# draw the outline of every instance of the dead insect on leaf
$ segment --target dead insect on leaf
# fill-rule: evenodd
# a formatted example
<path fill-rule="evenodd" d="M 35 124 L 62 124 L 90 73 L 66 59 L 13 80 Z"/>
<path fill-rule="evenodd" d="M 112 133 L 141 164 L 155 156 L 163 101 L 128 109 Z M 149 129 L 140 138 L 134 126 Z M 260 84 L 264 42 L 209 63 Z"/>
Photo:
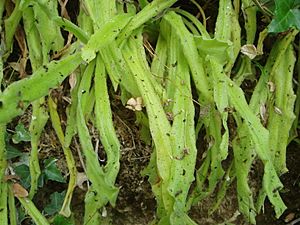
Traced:
<path fill-rule="evenodd" d="M 282 115 L 283 114 L 280 108 L 279 108 L 275 106 L 274 107 L 275 114 L 276 112 L 277 114 Z"/>
<path fill-rule="evenodd" d="M 261 104 L 260 107 L 260 115 L 263 125 L 265 126 L 267 123 L 268 118 L 266 105 L 265 104 Z"/>
<path fill-rule="evenodd" d="M 186 155 L 189 155 L 189 149 L 185 147 L 182 152 L 182 156 L 179 157 L 177 156 L 174 158 L 178 160 L 183 160 Z"/>
<path fill-rule="evenodd" d="M 23 101 L 19 101 L 17 107 L 19 109 L 24 110 L 24 106 L 25 108 L 24 103 Z"/>
<path fill-rule="evenodd" d="M 174 120 L 174 116 L 172 112 L 166 112 L 166 114 L 168 121 L 173 121 Z"/>
<path fill-rule="evenodd" d="M 231 107 L 225 107 L 224 110 L 224 112 L 227 112 L 231 114 L 237 111 L 233 108 Z"/>
<path fill-rule="evenodd" d="M 163 106 L 166 107 L 170 105 L 173 101 L 172 99 L 168 99 L 164 101 Z"/>
<path fill-rule="evenodd" d="M 74 72 L 70 74 L 72 75 L 69 76 L 69 84 L 71 88 L 71 90 L 74 89 L 75 86 L 77 82 L 77 78 L 75 73 Z"/>
<path fill-rule="evenodd" d="M 268 88 L 269 86 L 269 90 L 272 94 L 274 92 L 276 88 L 275 84 L 271 81 L 269 81 L 268 83 L 267 81 Z"/>

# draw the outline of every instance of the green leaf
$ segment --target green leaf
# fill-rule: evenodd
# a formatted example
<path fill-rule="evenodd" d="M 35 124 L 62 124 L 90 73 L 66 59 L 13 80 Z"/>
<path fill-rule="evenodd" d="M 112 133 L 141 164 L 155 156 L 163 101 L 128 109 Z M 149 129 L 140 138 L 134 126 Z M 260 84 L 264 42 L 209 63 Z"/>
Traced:
<path fill-rule="evenodd" d="M 23 141 L 25 142 L 29 142 L 31 139 L 30 133 L 29 132 L 24 126 L 24 124 L 18 124 L 15 128 L 15 132 L 16 132 L 12 137 L 12 139 L 13 143 L 17 144 Z"/>
<path fill-rule="evenodd" d="M 14 163 L 15 167 L 23 164 L 29 166 L 29 160 L 30 154 L 28 153 L 23 152 L 23 154 L 19 157 L 18 161 Z"/>
<path fill-rule="evenodd" d="M 5 133 L 5 140 L 6 144 L 9 144 L 10 139 L 11 141 L 12 135 L 10 133 L 6 132 Z"/>
<path fill-rule="evenodd" d="M 39 188 L 43 187 L 46 181 L 46 177 L 45 173 L 42 172 L 40 176 L 39 177 L 38 182 L 38 186 Z"/>
<path fill-rule="evenodd" d="M 18 216 L 17 221 L 18 219 L 18 224 L 22 224 L 23 220 L 27 219 L 26 218 L 26 214 L 25 211 L 23 207 L 18 207 L 17 210 L 17 214 Z"/>
<path fill-rule="evenodd" d="M 300 12 L 299 8 L 300 2 L 299 0 L 275 0 L 276 7 L 275 12 L 275 17 L 270 24 L 268 28 L 269 32 L 275 32 L 273 33 L 283 32 L 289 29 L 290 28 L 294 27 L 300 30 Z"/>
<path fill-rule="evenodd" d="M 22 206 L 25 210 L 27 215 L 29 215 L 32 219 L 34 223 L 33 224 L 39 225 L 41 224 L 46 225 L 50 225 L 50 224 L 43 214 L 39 211 L 33 202 L 28 198 L 17 197 Z"/>
<path fill-rule="evenodd" d="M 132 18 L 126 14 L 121 14 L 114 17 L 108 22 L 93 34 L 90 39 L 86 45 L 82 50 L 82 58 L 87 62 L 89 62 L 93 60 L 96 56 L 96 52 L 98 52 L 103 47 L 108 45 L 117 37 L 119 33 L 129 21 Z"/>
<path fill-rule="evenodd" d="M 23 155 L 23 153 L 11 145 L 7 144 L 9 145 L 6 145 L 6 158 L 7 160 L 15 158 Z"/>
<path fill-rule="evenodd" d="M 52 225 L 71 225 L 75 224 L 72 220 L 72 219 L 64 217 L 65 216 L 60 215 L 56 215 L 52 223 Z"/>
<path fill-rule="evenodd" d="M 216 61 L 223 65 L 227 63 L 229 61 L 234 59 L 232 43 L 230 41 L 226 41 L 215 39 L 208 39 L 201 36 L 194 36 L 194 39 L 198 49 L 201 54 L 202 55 L 206 57 L 207 55 L 214 57 Z"/>
<path fill-rule="evenodd" d="M 46 177 L 46 180 L 51 180 L 63 183 L 65 183 L 65 180 L 61 173 L 61 172 L 57 167 L 56 163 L 57 159 L 51 157 L 45 160 L 44 161 L 44 167 L 45 165 L 44 171 L 43 171 Z"/>
<path fill-rule="evenodd" d="M 19 176 L 21 180 L 20 181 L 23 187 L 27 189 L 30 187 L 30 180 L 31 180 L 29 168 L 27 165 L 23 164 L 20 165 L 14 168 L 15 173 Z"/>
<path fill-rule="evenodd" d="M 2 107 L 0 107 L 0 123 L 6 123 L 10 121 L 15 117 L 22 114 L 32 101 L 36 100 L 48 94 L 50 89 L 58 86 L 69 74 L 75 70 L 82 61 L 81 58 L 80 53 L 76 53 L 67 56 L 59 61 L 54 60 L 40 68 L 35 71 L 32 75 L 18 81 L 14 82 L 5 89 L 0 95 L 0 102 L 2 102 Z"/>
<path fill-rule="evenodd" d="M 58 192 L 54 192 L 54 193 L 50 195 L 50 200 L 51 200 L 49 204 L 44 208 L 45 213 L 49 214 L 47 215 L 52 215 L 58 212 L 60 209 L 63 203 L 64 197 L 66 192 L 64 191 L 60 193 Z M 60 224 L 62 224 L 61 222 Z"/>

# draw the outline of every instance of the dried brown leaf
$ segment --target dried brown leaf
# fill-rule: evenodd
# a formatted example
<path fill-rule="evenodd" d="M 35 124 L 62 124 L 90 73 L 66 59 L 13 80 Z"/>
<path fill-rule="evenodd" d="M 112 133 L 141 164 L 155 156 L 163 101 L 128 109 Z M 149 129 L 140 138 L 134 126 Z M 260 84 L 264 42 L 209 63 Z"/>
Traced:
<path fill-rule="evenodd" d="M 252 44 L 245 44 L 247 45 L 243 45 L 241 48 L 241 53 L 247 56 L 251 59 L 254 59 L 258 54 L 256 47 Z"/>
<path fill-rule="evenodd" d="M 127 101 L 126 108 L 127 108 L 134 111 L 141 111 L 143 106 L 143 101 L 141 97 L 136 97 L 138 98 L 131 98 Z"/>
<path fill-rule="evenodd" d="M 12 186 L 13 192 L 15 197 L 26 197 L 28 196 L 28 192 L 27 191 L 23 186 L 18 183 L 13 183 Z"/>

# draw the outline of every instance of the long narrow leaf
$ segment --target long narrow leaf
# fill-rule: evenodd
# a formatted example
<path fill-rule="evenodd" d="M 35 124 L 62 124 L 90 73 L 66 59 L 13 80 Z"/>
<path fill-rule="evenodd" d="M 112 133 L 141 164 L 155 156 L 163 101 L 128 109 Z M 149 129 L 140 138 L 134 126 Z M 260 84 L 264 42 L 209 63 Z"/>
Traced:
<path fill-rule="evenodd" d="M 0 123 L 8 122 L 16 116 L 21 114 L 27 107 L 31 102 L 35 100 L 48 94 L 49 89 L 57 86 L 81 63 L 80 53 L 76 53 L 67 57 L 59 61 L 53 61 L 43 67 L 39 69 L 35 72 L 29 77 L 21 80 L 12 84 L 5 89 L 3 93 L 0 94 Z"/>

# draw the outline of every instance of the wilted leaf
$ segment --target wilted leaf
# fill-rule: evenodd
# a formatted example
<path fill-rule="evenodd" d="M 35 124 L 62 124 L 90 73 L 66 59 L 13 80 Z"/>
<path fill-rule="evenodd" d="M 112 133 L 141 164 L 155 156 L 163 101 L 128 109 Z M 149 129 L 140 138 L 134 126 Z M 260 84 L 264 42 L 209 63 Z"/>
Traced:
<path fill-rule="evenodd" d="M 252 44 L 245 44 L 247 45 L 243 45 L 241 48 L 241 53 L 247 56 L 251 59 L 254 59 L 258 54 L 256 47 Z"/>
<path fill-rule="evenodd" d="M 297 8 L 300 4 L 299 0 L 275 0 L 276 9 L 275 10 L 275 17 L 270 24 L 268 28 L 269 32 L 283 32 L 289 29 L 290 28 L 294 27 L 300 30 L 300 12 L 299 8 Z"/>
<path fill-rule="evenodd" d="M 260 107 L 260 116 L 262 121 L 264 125 L 267 124 L 267 120 L 268 118 L 266 106 L 265 104 L 261 104 Z"/>
<path fill-rule="evenodd" d="M 16 175 L 5 175 L 4 180 L 6 181 L 10 180 L 11 181 L 15 181 L 20 180 L 20 177 Z"/>
<path fill-rule="evenodd" d="M 14 196 L 19 197 L 26 197 L 28 196 L 28 192 L 27 191 L 23 186 L 18 183 L 13 183 L 12 186 L 13 191 L 14 195 Z"/>
<path fill-rule="evenodd" d="M 134 111 L 141 111 L 143 106 L 143 101 L 141 97 L 136 97 L 138 98 L 131 98 L 127 101 L 126 108 L 130 109 Z"/>
<path fill-rule="evenodd" d="M 47 180 L 51 180 L 63 183 L 65 183 L 65 180 L 60 171 L 57 167 L 56 164 L 57 159 L 51 157 L 51 158 L 44 160 L 44 164 L 45 168 L 44 169 L 44 173 L 46 177 Z"/>
<path fill-rule="evenodd" d="M 13 143 L 17 144 L 23 141 L 26 142 L 30 141 L 31 139 L 31 137 L 29 131 L 25 129 L 24 125 L 20 123 L 21 124 L 18 124 L 15 128 L 15 132 L 16 132 L 12 137 L 12 139 Z"/>
<path fill-rule="evenodd" d="M 23 70 L 19 71 L 20 73 L 20 77 L 23 78 L 25 76 L 26 72 L 26 64 L 28 57 L 28 52 L 27 45 L 26 43 L 24 30 L 20 27 L 18 27 L 15 34 L 15 37 L 18 43 L 20 49 L 22 53 L 22 57 L 20 61 L 20 62 L 22 69 Z"/>
<path fill-rule="evenodd" d="M 289 213 L 284 219 L 284 222 L 287 223 L 291 221 L 295 218 L 295 213 L 291 212 L 293 213 Z"/>
<path fill-rule="evenodd" d="M 63 203 L 65 195 L 66 192 L 64 191 L 60 193 L 56 192 L 54 192 L 54 193 L 50 195 L 50 200 L 51 200 L 49 204 L 44 208 L 45 213 L 49 214 L 47 215 L 52 215 L 58 212 L 60 209 Z"/>
<path fill-rule="evenodd" d="M 76 185 L 80 188 L 83 189 L 83 183 L 87 181 L 88 181 L 88 179 L 85 173 L 78 172 L 77 175 Z"/>
<path fill-rule="evenodd" d="M 75 74 L 74 72 L 70 74 L 69 78 L 69 82 L 71 89 L 72 90 L 75 86 L 77 82 L 76 72 Z"/>
<path fill-rule="evenodd" d="M 11 62 L 9 63 L 8 63 L 11 68 L 16 71 L 19 72 L 23 69 L 21 67 L 23 66 L 18 62 Z"/>
<path fill-rule="evenodd" d="M 267 82 L 269 89 L 270 92 L 273 93 L 275 91 L 276 87 L 274 83 L 270 81 L 268 82 Z"/>

